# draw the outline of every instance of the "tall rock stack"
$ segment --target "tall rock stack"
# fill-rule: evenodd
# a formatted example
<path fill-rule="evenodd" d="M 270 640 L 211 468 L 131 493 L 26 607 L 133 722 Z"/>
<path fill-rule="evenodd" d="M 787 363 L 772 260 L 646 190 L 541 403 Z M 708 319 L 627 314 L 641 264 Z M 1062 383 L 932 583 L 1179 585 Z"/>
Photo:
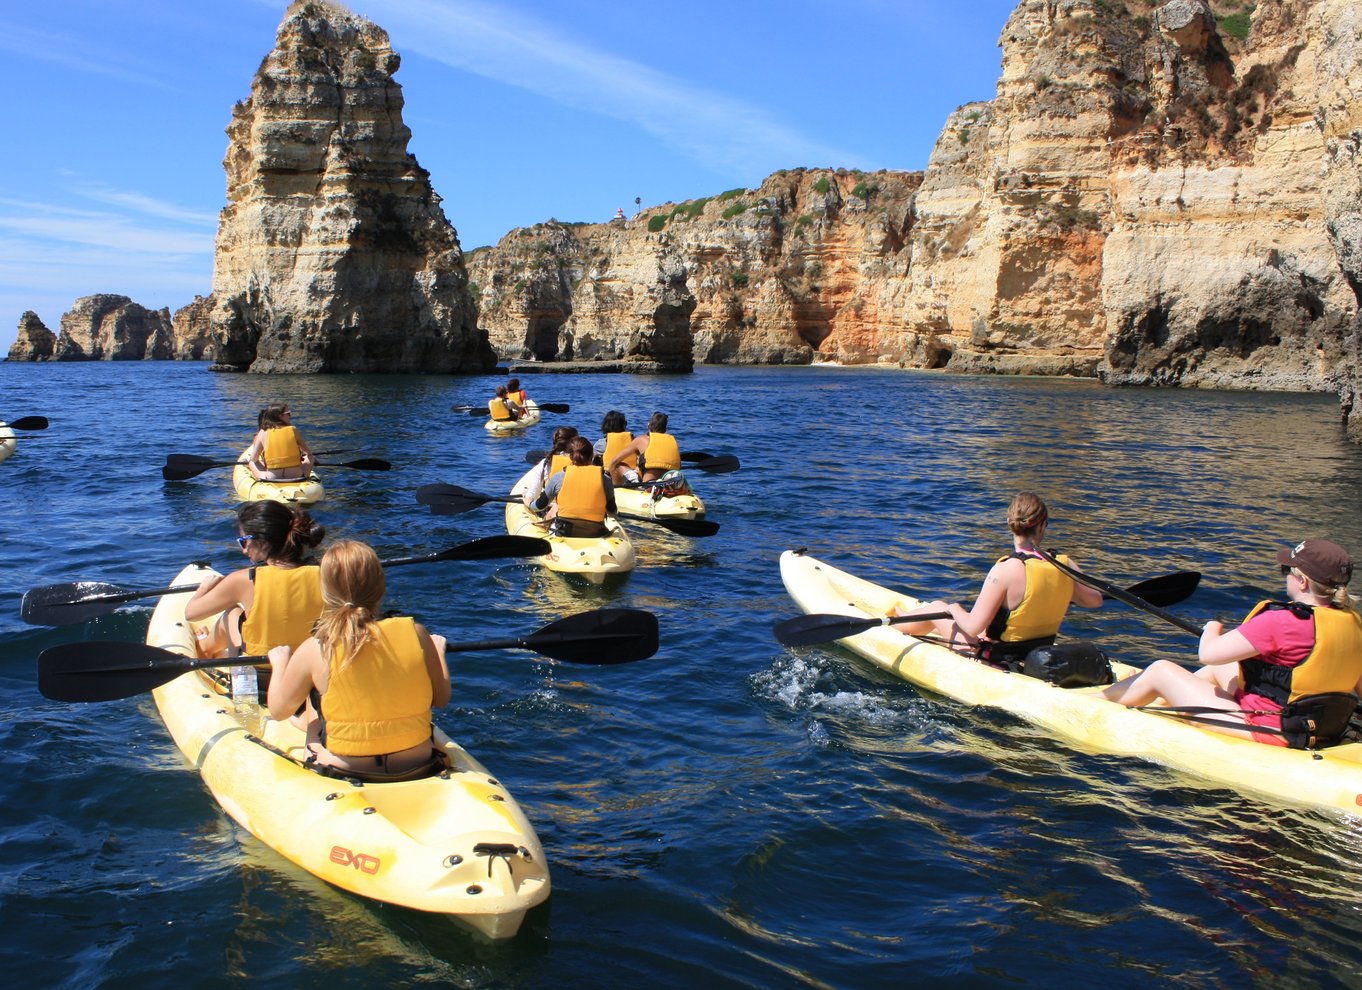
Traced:
<path fill-rule="evenodd" d="M 8 361 L 34 361 L 51 360 L 55 352 L 56 336 L 45 325 L 37 314 L 30 310 L 23 313 L 19 321 L 17 337 L 8 354 Z"/>
<path fill-rule="evenodd" d="M 213 354 L 220 369 L 262 372 L 474 372 L 490 370 L 496 362 L 485 335 L 479 331 L 458 236 L 445 217 L 425 171 L 407 151 L 410 132 L 402 121 L 403 93 L 392 77 L 400 63 L 381 27 L 328 2 L 296 2 L 287 10 L 274 47 L 256 74 L 250 98 L 234 108 L 225 163 L 229 204 L 222 210 L 216 249 L 212 314 Z"/>

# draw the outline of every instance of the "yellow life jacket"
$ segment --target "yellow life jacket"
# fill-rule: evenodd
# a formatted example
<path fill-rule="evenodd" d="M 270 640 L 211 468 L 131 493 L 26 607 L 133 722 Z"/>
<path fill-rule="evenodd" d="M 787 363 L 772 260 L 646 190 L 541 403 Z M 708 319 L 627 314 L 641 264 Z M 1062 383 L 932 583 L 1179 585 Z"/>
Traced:
<path fill-rule="evenodd" d="M 562 453 L 553 453 L 551 455 L 548 478 L 572 465 L 571 459 L 569 455 Z"/>
<path fill-rule="evenodd" d="M 264 437 L 264 449 L 261 456 L 267 470 L 280 470 L 300 466 L 303 461 L 296 428 L 291 425 L 266 429 Z"/>
<path fill-rule="evenodd" d="M 673 435 L 664 433 L 650 433 L 648 445 L 644 456 L 647 470 L 654 471 L 679 470 L 681 466 L 681 461 L 678 443 Z"/>
<path fill-rule="evenodd" d="M 1240 661 L 1240 684 L 1243 692 L 1260 695 L 1283 705 L 1309 695 L 1338 692 L 1353 692 L 1362 676 L 1362 618 L 1352 611 L 1328 607 L 1313 607 L 1300 603 L 1281 603 L 1262 601 L 1251 611 L 1245 621 L 1270 608 L 1289 609 L 1299 620 L 1313 622 L 1315 640 L 1313 648 L 1306 658 L 1294 666 L 1273 665 L 1258 659 Z"/>
<path fill-rule="evenodd" d="M 521 389 L 515 392 L 508 392 L 507 398 L 522 408 L 522 410 L 527 406 L 527 395 L 525 389 Z"/>
<path fill-rule="evenodd" d="M 513 419 L 514 417 L 506 403 L 501 397 L 495 397 L 488 402 L 489 413 L 492 420 L 499 421 L 505 421 Z"/>
<path fill-rule="evenodd" d="M 370 638 L 350 662 L 344 663 L 344 648 L 338 644 L 330 657 L 328 690 L 322 695 L 322 740 L 327 749 L 340 756 L 376 756 L 398 752 L 418 745 L 431 738 L 431 711 L 434 695 L 421 644 L 412 617 L 397 617 L 379 621 Z"/>
<path fill-rule="evenodd" d="M 1074 588 L 1073 580 L 1041 558 L 1018 552 L 999 559 L 998 563 L 1014 558 L 1022 560 L 1025 567 L 1025 590 L 1022 600 L 1014 610 L 1001 609 L 988 630 L 988 638 L 1001 642 L 1019 642 L 1042 639 L 1053 639 L 1057 634 L 1071 602 Z M 1055 554 L 1055 559 L 1067 566 L 1070 562 L 1066 554 Z"/>
<path fill-rule="evenodd" d="M 600 523 L 605 520 L 607 505 L 602 468 L 592 465 L 571 465 L 566 468 L 561 488 L 556 499 L 558 516 Z"/>
<path fill-rule="evenodd" d="M 624 447 L 628 445 L 633 439 L 632 433 L 627 432 L 607 433 L 606 440 L 606 445 L 601 461 L 608 466 Z M 622 466 L 637 470 L 638 460 L 637 453 L 633 452 L 621 462 Z"/>
<path fill-rule="evenodd" d="M 313 627 L 323 609 L 319 566 L 309 565 L 287 568 L 265 565 L 251 571 L 254 588 L 253 601 L 242 627 L 244 650 L 247 655 L 262 655 L 274 646 L 287 645 L 295 650 L 312 635 Z"/>

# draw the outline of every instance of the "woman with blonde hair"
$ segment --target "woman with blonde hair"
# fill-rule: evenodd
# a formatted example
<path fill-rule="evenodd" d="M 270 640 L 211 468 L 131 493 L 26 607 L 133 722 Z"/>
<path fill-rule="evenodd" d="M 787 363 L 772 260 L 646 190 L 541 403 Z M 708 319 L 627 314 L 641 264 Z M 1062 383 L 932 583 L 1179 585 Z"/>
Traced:
<path fill-rule="evenodd" d="M 1218 621 L 1205 623 L 1197 656 L 1203 667 L 1195 673 L 1169 660 L 1157 660 L 1139 673 L 1105 688 L 1104 697 L 1129 707 L 1146 706 L 1160 697 L 1169 706 L 1211 715 L 1196 720 L 1215 731 L 1244 736 L 1269 745 L 1289 745 L 1283 731 L 1283 708 L 1311 697 L 1337 695 L 1337 726 L 1323 727 L 1317 734 L 1322 740 L 1343 731 L 1353 708 L 1347 696 L 1362 696 L 1362 620 L 1354 609 L 1346 588 L 1354 569 L 1351 557 L 1342 547 L 1325 539 L 1309 539 L 1276 554 L 1285 583 L 1286 602 L 1263 601 L 1252 609 L 1243 624 L 1227 633 Z"/>
<path fill-rule="evenodd" d="M 916 608 L 913 612 L 950 612 L 950 618 L 897 625 L 907 636 L 935 633 L 954 645 L 959 644 L 983 660 L 1004 666 L 1020 663 L 1032 649 L 1052 644 L 1071 603 L 1097 609 L 1103 602 L 1101 592 L 1073 580 L 1047 561 L 1038 552 L 1048 524 L 1048 511 L 1044 502 L 1032 492 L 1020 492 L 1008 508 L 1008 527 L 1013 536 L 1014 552 L 998 560 L 990 570 L 972 607 L 938 601 Z M 1069 556 L 1060 554 L 1054 558 L 1074 570 L 1081 570 Z M 910 614 L 896 608 L 896 615 Z"/>
<path fill-rule="evenodd" d="M 378 618 L 385 589 L 384 569 L 373 549 L 358 541 L 340 541 L 329 548 L 321 561 L 321 583 L 324 608 L 313 635 L 294 652 L 285 646 L 269 650 L 272 673 L 268 694 L 269 711 L 276 720 L 291 717 L 306 700 L 306 724 L 311 761 L 374 779 L 391 779 L 414 774 L 433 764 L 437 754 L 433 747 L 431 709 L 445 706 L 452 696 L 443 637 L 431 634 L 411 617 Z"/>

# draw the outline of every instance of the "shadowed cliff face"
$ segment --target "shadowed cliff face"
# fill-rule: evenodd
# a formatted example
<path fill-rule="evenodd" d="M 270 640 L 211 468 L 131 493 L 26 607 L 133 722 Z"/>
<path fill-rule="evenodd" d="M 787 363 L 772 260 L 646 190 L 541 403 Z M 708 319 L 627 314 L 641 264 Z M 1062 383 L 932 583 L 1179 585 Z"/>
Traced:
<path fill-rule="evenodd" d="M 1267 0 L 1249 11 L 1239 3 L 1196 0 L 1022 0 L 1002 32 L 1002 70 L 994 101 L 963 106 L 948 119 L 924 173 L 797 171 L 774 174 L 758 188 L 648 210 L 628 221 L 572 227 L 554 223 L 514 232 L 471 264 L 486 330 L 504 357 L 565 357 L 589 304 L 600 356 L 623 354 L 663 270 L 695 302 L 687 327 L 674 330 L 698 362 L 888 362 L 955 370 L 1098 375 L 1113 383 L 1355 392 L 1362 215 L 1358 173 L 1358 21 L 1356 5 L 1338 0 Z"/>
<path fill-rule="evenodd" d="M 296 3 L 288 9 L 274 47 L 257 72 L 250 98 L 234 108 L 226 160 L 229 205 L 222 211 L 216 249 L 211 323 L 218 366 L 272 372 L 438 372 L 490 370 L 494 356 L 478 329 L 458 237 L 445 217 L 425 171 L 406 150 L 410 133 L 402 121 L 402 91 L 392 78 L 400 63 L 384 31 L 366 20 L 327 3 Z"/>

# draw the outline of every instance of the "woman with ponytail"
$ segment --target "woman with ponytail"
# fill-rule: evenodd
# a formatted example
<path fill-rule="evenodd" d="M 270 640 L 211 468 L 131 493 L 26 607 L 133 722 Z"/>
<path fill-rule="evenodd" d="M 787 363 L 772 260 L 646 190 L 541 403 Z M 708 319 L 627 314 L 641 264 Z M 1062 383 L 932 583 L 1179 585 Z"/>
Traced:
<path fill-rule="evenodd" d="M 200 640 L 200 653 L 206 656 L 262 655 L 273 646 L 285 644 L 295 648 L 311 635 L 312 627 L 323 608 L 319 572 L 310 555 L 325 537 L 325 529 L 299 508 L 272 501 L 246 503 L 237 510 L 238 544 L 252 566 L 226 575 L 206 578 L 186 607 L 186 618 L 193 622 L 223 612 L 222 620 Z"/>
<path fill-rule="evenodd" d="M 1290 744 L 1283 730 L 1283 709 L 1307 698 L 1328 695 L 1362 695 L 1362 623 L 1346 590 L 1354 564 L 1346 550 L 1328 540 L 1310 539 L 1276 553 L 1285 584 L 1286 602 L 1261 601 L 1239 627 L 1226 633 L 1222 623 L 1210 620 L 1203 629 L 1197 658 L 1204 666 L 1195 673 L 1169 660 L 1157 660 L 1141 672 L 1106 688 L 1104 697 L 1130 707 L 1145 706 L 1160 698 L 1170 707 L 1213 711 L 1214 717 L 1197 720 L 1215 731 L 1249 737 L 1259 742 L 1281 746 Z M 1343 724 L 1352 708 L 1343 698 Z"/>
<path fill-rule="evenodd" d="M 374 779 L 394 778 L 418 772 L 434 762 L 431 709 L 445 706 L 452 697 L 443 637 L 432 635 L 410 617 L 378 618 L 385 589 L 384 570 L 373 549 L 359 541 L 342 541 L 330 546 L 321 561 L 321 583 L 324 606 L 314 634 L 295 651 L 283 645 L 269 651 L 272 673 L 268 694 L 269 711 L 276 720 L 291 717 L 305 701 L 309 749 L 315 762 Z"/>
<path fill-rule="evenodd" d="M 1011 501 L 1007 518 L 1014 545 L 1013 552 L 997 561 L 987 575 L 979 595 L 969 610 L 957 603 L 933 602 L 912 610 L 916 612 L 949 612 L 952 618 L 897 625 L 904 634 L 917 636 L 934 632 L 949 642 L 961 645 L 980 658 L 1001 666 L 1016 666 L 1032 649 L 1053 644 L 1070 604 L 1093 608 L 1102 606 L 1102 593 L 1065 575 L 1037 553 L 1049 522 L 1046 504 L 1032 492 L 1021 492 Z M 1055 558 L 1073 570 L 1082 570 L 1068 555 L 1056 554 Z M 896 608 L 894 615 L 911 614 Z"/>

